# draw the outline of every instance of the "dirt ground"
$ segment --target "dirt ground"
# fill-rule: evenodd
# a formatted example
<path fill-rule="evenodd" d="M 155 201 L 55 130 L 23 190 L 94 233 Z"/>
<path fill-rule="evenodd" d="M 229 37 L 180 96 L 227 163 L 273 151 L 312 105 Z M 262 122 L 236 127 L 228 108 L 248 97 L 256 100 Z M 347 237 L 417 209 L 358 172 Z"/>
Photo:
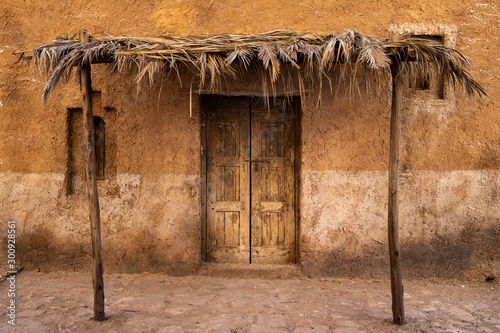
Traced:
<path fill-rule="evenodd" d="M 100 323 L 92 320 L 93 297 L 90 274 L 81 272 L 60 272 L 42 273 L 30 271 L 22 271 L 16 279 L 16 326 L 9 325 L 6 310 L 9 284 L 4 280 L 0 285 L 0 331 L 5 332 L 285 332 L 486 332 L 500 332 L 500 285 L 495 282 L 469 282 L 454 280 L 405 280 L 405 301 L 407 325 L 402 328 L 391 323 L 390 283 L 386 280 L 308 278 L 297 272 L 288 274 L 264 275 L 243 273 L 239 276 L 225 272 L 220 274 L 201 270 L 196 276 L 174 277 L 162 275 L 105 274 L 106 320 Z"/>

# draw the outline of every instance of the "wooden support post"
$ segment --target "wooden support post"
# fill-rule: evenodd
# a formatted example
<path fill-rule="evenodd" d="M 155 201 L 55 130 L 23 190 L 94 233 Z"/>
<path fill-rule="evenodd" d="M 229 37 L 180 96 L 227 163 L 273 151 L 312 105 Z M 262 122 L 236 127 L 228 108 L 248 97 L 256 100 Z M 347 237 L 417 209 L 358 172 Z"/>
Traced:
<path fill-rule="evenodd" d="M 92 110 L 91 68 L 90 63 L 83 65 L 80 71 L 80 79 L 82 95 L 83 119 L 84 119 L 85 161 L 86 181 L 89 204 L 89 214 L 91 230 L 93 264 L 92 265 L 92 274 L 94 294 L 94 320 L 99 321 L 104 321 L 105 317 L 104 306 L 104 292 L 101 245 L 100 213 L 96 174 L 95 135 L 94 122 Z M 80 42 L 89 42 L 89 35 L 87 31 L 80 32 Z"/>
<path fill-rule="evenodd" d="M 390 258 L 391 282 L 392 304 L 393 320 L 394 324 L 405 325 L 404 304 L 404 294 L 402 280 L 402 265 L 399 240 L 398 211 L 399 213 L 398 193 L 400 136 L 401 118 L 401 105 L 403 85 L 403 80 L 401 70 L 401 64 L 397 58 L 391 65 L 392 83 L 392 100 L 390 130 L 390 150 L 389 173 L 389 191 L 388 214 L 388 238 Z M 389 37 L 391 41 L 397 40 L 397 33 L 391 33 Z"/>

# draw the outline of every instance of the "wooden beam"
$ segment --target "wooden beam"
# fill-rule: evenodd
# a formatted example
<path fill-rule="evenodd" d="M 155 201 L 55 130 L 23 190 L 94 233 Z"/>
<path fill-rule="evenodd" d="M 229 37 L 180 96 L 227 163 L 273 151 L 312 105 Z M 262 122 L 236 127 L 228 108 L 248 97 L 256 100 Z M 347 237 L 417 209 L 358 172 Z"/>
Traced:
<path fill-rule="evenodd" d="M 82 66 L 80 72 L 80 78 L 82 97 L 82 104 L 84 124 L 85 158 L 86 181 L 89 205 L 89 216 L 91 229 L 92 251 L 92 274 L 94 294 L 94 320 L 99 321 L 104 321 L 105 317 L 104 306 L 104 292 L 102 263 L 100 215 L 98 192 L 96 176 L 95 133 L 92 109 L 91 67 L 89 63 Z M 80 32 L 80 42 L 89 42 L 89 35 L 87 31 Z"/>
<path fill-rule="evenodd" d="M 391 282 L 392 305 L 393 319 L 394 324 L 405 325 L 404 302 L 404 294 L 402 280 L 402 264 L 399 239 L 399 207 L 398 196 L 400 135 L 401 119 L 401 105 L 403 85 L 403 81 L 401 69 L 401 63 L 396 59 L 391 63 L 392 85 L 392 100 L 390 130 L 390 149 L 389 172 L 389 191 L 388 214 L 388 237 L 390 260 Z M 389 37 L 390 41 L 397 41 L 397 33 L 391 33 Z"/>

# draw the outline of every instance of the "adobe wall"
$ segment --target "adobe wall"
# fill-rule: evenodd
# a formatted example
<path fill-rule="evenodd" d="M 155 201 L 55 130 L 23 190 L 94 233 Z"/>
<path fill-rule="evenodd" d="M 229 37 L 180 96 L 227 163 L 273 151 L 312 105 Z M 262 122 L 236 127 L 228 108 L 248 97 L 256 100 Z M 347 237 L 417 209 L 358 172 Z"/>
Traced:
<path fill-rule="evenodd" d="M 375 276 L 387 274 L 388 263 L 387 246 L 387 214 L 389 141 L 389 112 L 390 104 L 388 99 L 363 103 L 345 103 L 337 107 L 331 97 L 325 97 L 323 107 L 303 110 L 302 130 L 301 243 L 302 264 L 305 270 L 315 274 L 361 276 Z M 460 129 L 476 121 L 487 123 L 488 119 L 479 120 L 477 112 L 467 118 L 459 112 L 438 113 L 433 110 L 416 110 L 412 99 L 404 99 L 403 106 L 400 176 L 400 229 L 401 249 L 405 276 L 423 277 L 432 276 L 465 277 L 479 279 L 498 274 L 498 259 L 500 206 L 498 200 L 500 185 L 499 169 L 477 168 L 477 163 L 498 163 L 498 157 L 488 158 L 484 156 L 482 162 L 466 155 L 456 141 L 464 140 Z M 478 148 L 486 144 L 478 141 Z"/>
<path fill-rule="evenodd" d="M 0 238 L 5 249 L 6 221 L 15 219 L 18 230 L 18 254 L 24 267 L 51 270 L 89 265 L 90 244 L 86 196 L 77 169 L 73 192 L 68 194 L 68 109 L 80 107 L 78 84 L 73 77 L 66 87 L 57 88 L 44 108 L 40 102 L 44 82 L 12 56 L 12 51 L 32 48 L 52 40 L 55 36 L 75 33 L 81 29 L 118 35 L 192 34 L 209 33 L 251 33 L 279 29 L 308 30 L 315 33 L 343 32 L 349 29 L 376 36 L 387 36 L 389 29 L 435 34 L 445 33 L 450 43 L 475 63 L 472 73 L 492 97 L 483 101 L 469 100 L 460 93 L 448 95 L 446 100 L 407 91 L 403 106 L 401 155 L 400 218 L 404 273 L 413 276 L 447 276 L 483 279 L 498 266 L 500 239 L 499 169 L 500 163 L 500 115 L 498 101 L 500 94 L 499 26 L 500 8 L 495 1 L 420 1 L 416 3 L 383 0 L 375 2 L 303 1 L 298 4 L 264 1 L 240 2 L 194 1 L 170 2 L 152 1 L 118 2 L 83 1 L 61 2 L 40 0 L 32 3 L 6 0 L 0 11 Z M 110 178 L 100 184 L 105 271 L 161 271 L 177 274 L 193 272 L 200 263 L 200 226 L 199 107 L 195 98 L 193 118 L 189 117 L 189 89 L 169 80 L 151 87 L 144 81 L 138 90 L 132 76 L 123 75 L 111 76 L 102 65 L 93 67 L 93 89 L 100 92 L 98 112 L 109 119 L 114 165 L 109 171 Z M 335 96 L 324 90 L 322 104 L 316 109 L 316 100 L 307 100 L 301 113 L 300 261 L 307 273 L 340 276 L 385 276 L 388 264 L 386 235 L 387 167 L 389 143 L 389 94 L 384 90 L 377 95 L 351 101 L 344 97 L 339 86 Z"/>
<path fill-rule="evenodd" d="M 198 264 L 200 248 L 199 187 L 199 120 L 189 118 L 189 93 L 168 81 L 161 88 L 142 85 L 139 92 L 135 83 L 123 83 L 129 77 L 118 75 L 108 82 L 106 65 L 93 66 L 93 90 L 101 92 L 97 104 L 94 96 L 95 115 L 102 116 L 106 123 L 106 162 L 112 164 L 105 180 L 98 181 L 100 199 L 104 261 L 106 271 L 161 271 L 176 274 L 193 271 Z M 20 142 L 28 136 L 41 145 L 52 145 L 48 152 L 40 156 L 40 163 L 53 163 L 54 170 L 45 170 L 40 166 L 29 172 L 9 171 L 2 173 L 1 193 L 3 203 L 0 215 L 3 220 L 16 220 L 20 255 L 24 266 L 50 270 L 62 267 L 80 266 L 87 262 L 90 249 L 90 234 L 87 197 L 83 176 L 83 133 L 77 136 L 78 144 L 70 153 L 75 156 L 76 169 L 70 178 L 67 173 L 68 143 L 67 117 L 69 109 L 80 106 L 80 94 L 77 84 L 72 83 L 55 93 L 45 110 L 38 110 L 40 138 L 23 130 L 18 135 Z M 29 146 L 10 157 L 18 159 L 15 165 L 30 167 L 21 163 L 23 158 L 32 158 L 40 148 Z M 68 181 L 74 182 L 69 190 Z M 22 117 L 31 118 L 20 111 Z M 113 108 L 105 113 L 104 108 Z"/>

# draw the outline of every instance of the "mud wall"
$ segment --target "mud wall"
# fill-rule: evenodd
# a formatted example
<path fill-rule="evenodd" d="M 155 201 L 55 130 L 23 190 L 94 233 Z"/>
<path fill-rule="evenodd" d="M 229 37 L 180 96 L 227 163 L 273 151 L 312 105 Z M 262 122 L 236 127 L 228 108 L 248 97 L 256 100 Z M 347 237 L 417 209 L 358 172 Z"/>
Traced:
<path fill-rule="evenodd" d="M 6 221 L 15 220 L 18 228 L 20 261 L 28 268 L 54 269 L 88 266 L 90 246 L 86 199 L 79 167 L 69 168 L 68 114 L 81 105 L 78 84 L 74 78 L 53 93 L 46 106 L 42 108 L 41 97 L 44 81 L 33 75 L 30 68 L 16 62 L 13 51 L 32 48 L 52 40 L 56 36 L 76 33 L 80 29 L 113 34 L 136 35 L 222 33 L 250 33 L 281 29 L 306 30 L 317 33 L 342 32 L 349 29 L 376 36 L 388 36 L 388 30 L 445 36 L 444 41 L 465 54 L 475 65 L 471 72 L 492 97 L 481 102 L 447 92 L 445 100 L 425 92 L 406 91 L 404 103 L 401 154 L 401 236 L 405 274 L 420 276 L 443 276 L 482 278 L 494 271 L 498 261 L 500 207 L 498 202 L 500 154 L 499 113 L 500 67 L 498 39 L 500 8 L 495 1 L 418 1 L 367 1 L 352 3 L 337 1 L 305 1 L 291 5 L 286 2 L 252 1 L 237 2 L 211 1 L 149 2 L 49 1 L 24 2 L 6 0 L 0 11 L 0 237 L 5 248 Z M 177 274 L 194 271 L 200 259 L 200 225 L 199 108 L 195 99 L 193 118 L 189 117 L 189 90 L 180 86 L 172 77 L 150 87 L 145 81 L 137 85 L 129 75 L 111 76 L 107 65 L 93 66 L 93 89 L 96 93 L 96 113 L 105 120 L 110 156 L 106 180 L 100 182 L 105 270 L 110 271 L 163 271 Z M 386 228 L 387 168 L 389 140 L 389 96 L 386 91 L 349 101 L 340 87 L 334 87 L 335 96 L 325 89 L 322 104 L 316 109 L 316 100 L 307 100 L 302 111 L 302 142 L 300 204 L 300 261 L 307 273 L 314 274 L 366 276 L 386 274 L 387 260 Z"/>
<path fill-rule="evenodd" d="M 129 78 L 118 75 L 108 82 L 109 68 L 93 65 L 94 115 L 104 118 L 106 139 L 106 179 L 98 181 L 100 200 L 102 228 L 103 258 L 107 271 L 160 271 L 176 274 L 194 271 L 199 262 L 200 219 L 199 214 L 199 120 L 190 118 L 188 92 L 167 79 L 162 86 L 153 87 L 126 82 Z M 9 170 L 1 174 L 2 219 L 17 221 L 20 263 L 28 267 L 46 269 L 81 267 L 89 262 L 90 242 L 87 196 L 83 175 L 83 150 L 82 119 L 70 115 L 79 113 L 80 94 L 78 86 L 71 83 L 52 98 L 57 102 L 40 111 L 41 118 L 53 116 L 51 120 L 39 125 L 41 132 L 48 133 L 54 149 L 42 159 L 60 161 L 52 172 L 16 172 Z M 22 156 L 31 157 L 37 149 L 33 147 L 19 151 L 19 161 L 13 163 L 22 167 Z M 44 135 L 33 139 L 43 145 Z M 23 130 L 17 138 L 30 135 Z M 68 126 L 67 121 L 77 121 L 76 125 Z"/>
<path fill-rule="evenodd" d="M 341 102 L 338 107 L 330 107 L 337 102 L 327 97 L 322 107 L 303 110 L 302 129 L 301 244 L 302 263 L 305 270 L 315 274 L 359 276 L 376 276 L 387 274 L 388 265 L 387 242 L 388 174 L 386 170 L 389 157 L 389 99 L 362 103 Z M 416 108 L 413 99 L 404 99 L 403 108 L 400 172 L 400 235 L 405 276 L 415 277 L 442 276 L 477 279 L 498 276 L 498 259 L 500 206 L 497 199 L 500 186 L 500 171 L 492 169 L 477 169 L 475 158 L 457 158 L 463 150 L 456 148 L 460 137 L 458 129 L 470 123 L 472 119 L 457 112 L 444 114 Z M 498 162 L 498 156 L 487 161 L 490 165 Z M 479 147 L 485 143 L 477 143 Z"/>

